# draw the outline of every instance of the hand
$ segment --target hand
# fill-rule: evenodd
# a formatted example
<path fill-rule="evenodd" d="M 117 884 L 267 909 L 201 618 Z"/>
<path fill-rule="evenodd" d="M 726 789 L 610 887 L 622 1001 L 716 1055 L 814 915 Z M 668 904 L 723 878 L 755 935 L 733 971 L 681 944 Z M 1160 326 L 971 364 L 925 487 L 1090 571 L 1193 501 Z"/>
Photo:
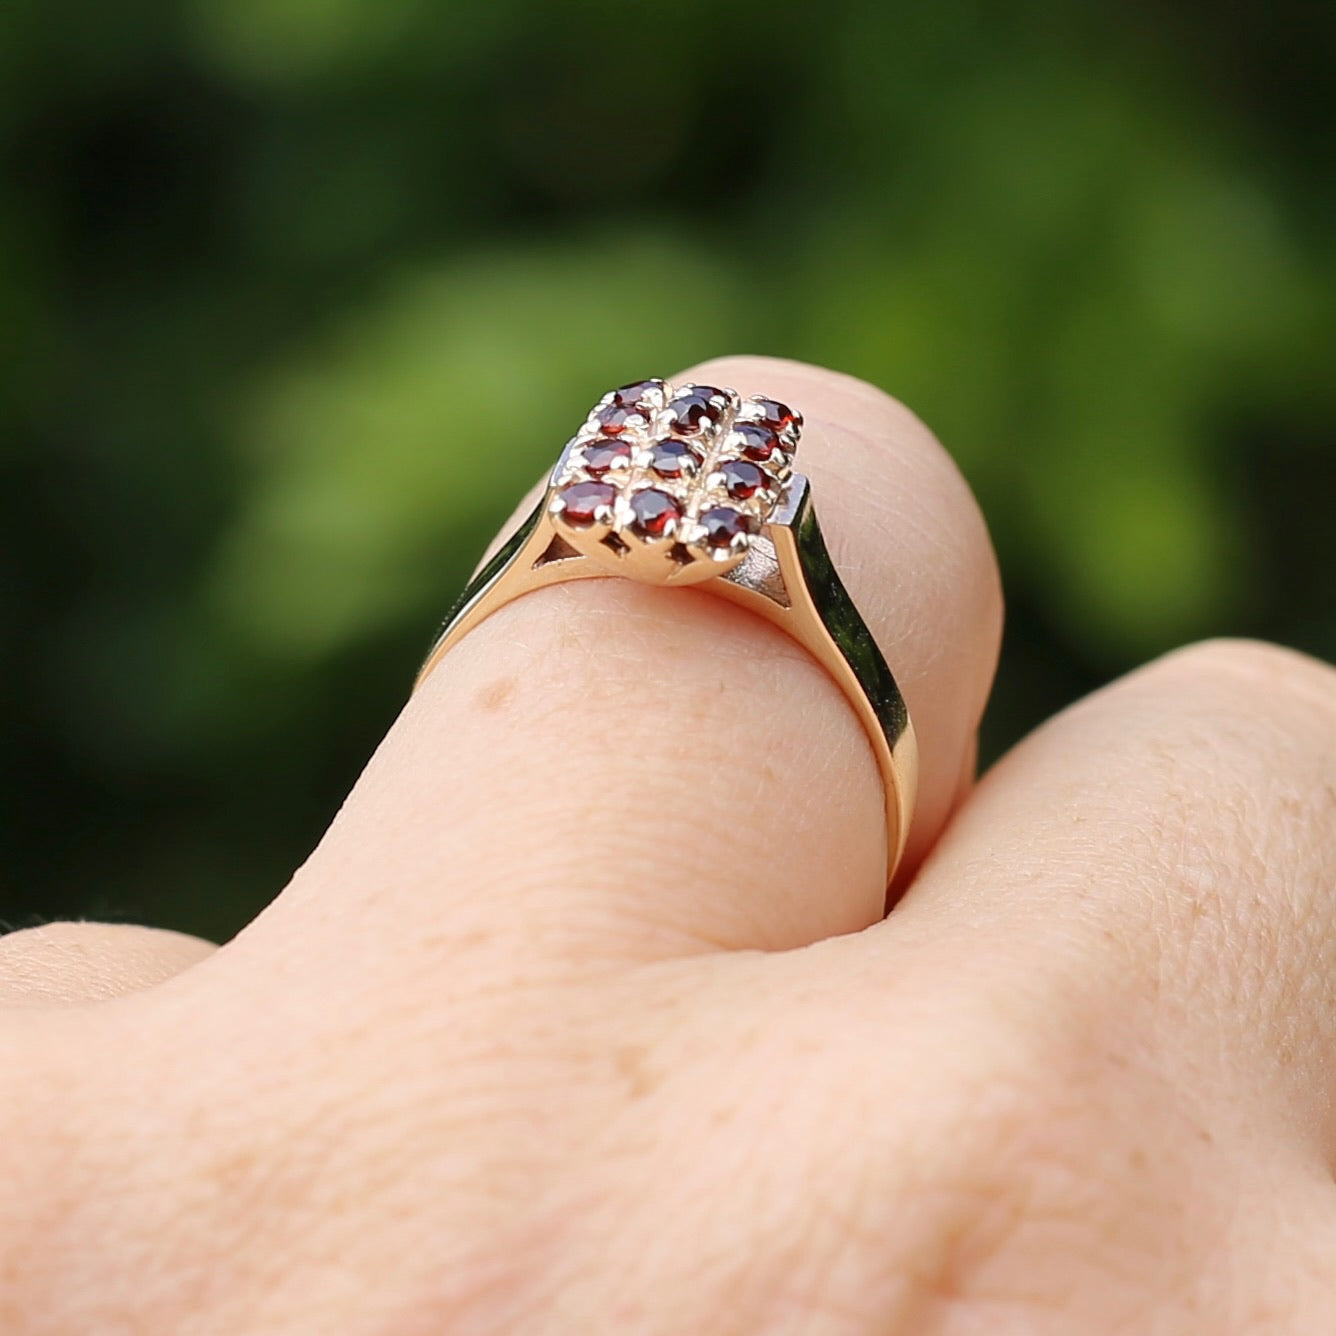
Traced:
<path fill-rule="evenodd" d="M 7 1333 L 976 1333 L 1312 1333 L 1336 1331 L 1336 672 L 1278 648 L 1218 642 L 1171 655 L 1053 719 L 972 788 L 974 740 L 998 652 L 1002 600 L 984 524 L 952 463 L 913 416 L 866 385 L 810 368 L 747 359 L 710 364 L 698 377 L 792 400 L 809 418 L 802 451 L 837 564 L 899 677 L 920 737 L 923 779 L 900 905 L 882 922 L 883 820 L 878 772 L 853 712 L 817 666 L 773 628 L 706 594 L 600 581 L 564 585 L 518 600 L 462 641 L 406 708 L 317 851 L 256 923 L 222 949 L 148 930 L 60 924 L 0 941 L 1 1328 Z"/>

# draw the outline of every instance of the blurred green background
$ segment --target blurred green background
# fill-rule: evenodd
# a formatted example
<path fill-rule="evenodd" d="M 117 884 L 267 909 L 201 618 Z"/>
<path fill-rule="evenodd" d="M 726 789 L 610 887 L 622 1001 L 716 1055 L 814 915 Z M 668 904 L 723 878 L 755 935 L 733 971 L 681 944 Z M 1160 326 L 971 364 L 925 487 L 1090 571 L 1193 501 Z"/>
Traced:
<path fill-rule="evenodd" d="M 875 380 L 914 406 L 949 444 L 983 500 L 1002 558 L 1012 619 L 984 752 L 995 754 L 1056 707 L 1162 649 L 1212 632 L 1266 635 L 1336 659 L 1336 477 L 1330 82 L 1336 7 L 1297 0 L 1091 4 L 804 0 L 547 4 L 540 0 L 8 0 L 0 9 L 0 464 L 3 726 L 0 920 L 14 926 L 65 914 L 140 919 L 225 938 L 276 892 L 313 843 L 403 698 L 432 631 L 485 540 L 602 388 L 727 351 L 765 351 L 827 363 Z"/>

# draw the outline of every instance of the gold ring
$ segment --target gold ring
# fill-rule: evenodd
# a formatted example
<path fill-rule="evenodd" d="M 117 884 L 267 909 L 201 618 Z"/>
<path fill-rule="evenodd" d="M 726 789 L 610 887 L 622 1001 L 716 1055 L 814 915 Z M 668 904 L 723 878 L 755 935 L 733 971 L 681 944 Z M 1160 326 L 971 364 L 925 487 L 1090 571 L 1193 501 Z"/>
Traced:
<path fill-rule="evenodd" d="M 575 579 L 618 576 L 665 586 L 698 585 L 765 618 L 806 648 L 840 686 L 863 725 L 884 783 L 887 826 L 887 884 L 893 877 L 907 839 L 917 784 L 917 746 L 902 694 L 835 569 L 818 526 L 808 479 L 792 467 L 802 428 L 801 415 L 775 400 L 710 386 L 647 380 L 605 394 L 554 465 L 544 497 L 515 533 L 466 587 L 445 622 L 416 680 L 419 687 L 453 645 L 493 613 L 529 591 Z"/>

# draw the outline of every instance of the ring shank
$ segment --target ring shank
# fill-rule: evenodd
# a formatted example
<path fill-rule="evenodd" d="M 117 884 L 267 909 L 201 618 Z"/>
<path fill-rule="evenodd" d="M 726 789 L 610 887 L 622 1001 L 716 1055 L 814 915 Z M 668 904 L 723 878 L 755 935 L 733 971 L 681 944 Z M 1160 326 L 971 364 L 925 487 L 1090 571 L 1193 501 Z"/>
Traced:
<path fill-rule="evenodd" d="M 793 474 L 787 502 L 766 527 L 742 566 L 700 586 L 765 618 L 807 649 L 841 688 L 863 727 L 883 781 L 887 827 L 887 883 L 889 887 L 905 848 L 916 794 L 918 765 L 917 744 L 903 697 L 871 634 L 840 579 L 821 534 L 805 476 Z M 456 642 L 496 611 L 534 589 L 575 579 L 609 578 L 606 570 L 570 548 L 552 526 L 545 496 L 515 532 L 469 583 L 448 615 L 418 675 L 416 690 Z"/>

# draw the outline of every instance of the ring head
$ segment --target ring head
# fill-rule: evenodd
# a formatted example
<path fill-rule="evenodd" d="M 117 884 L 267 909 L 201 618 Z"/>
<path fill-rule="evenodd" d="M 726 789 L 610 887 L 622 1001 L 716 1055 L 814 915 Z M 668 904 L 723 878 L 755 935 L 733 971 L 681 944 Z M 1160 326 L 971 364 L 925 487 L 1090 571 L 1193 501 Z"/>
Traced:
<path fill-rule="evenodd" d="M 751 545 L 785 502 L 802 425 L 801 416 L 780 402 L 761 397 L 742 398 L 730 388 L 647 380 L 616 389 L 600 399 L 554 469 L 546 505 L 558 533 L 571 547 L 611 573 L 657 584 L 691 585 L 729 572 L 744 559 Z"/>

